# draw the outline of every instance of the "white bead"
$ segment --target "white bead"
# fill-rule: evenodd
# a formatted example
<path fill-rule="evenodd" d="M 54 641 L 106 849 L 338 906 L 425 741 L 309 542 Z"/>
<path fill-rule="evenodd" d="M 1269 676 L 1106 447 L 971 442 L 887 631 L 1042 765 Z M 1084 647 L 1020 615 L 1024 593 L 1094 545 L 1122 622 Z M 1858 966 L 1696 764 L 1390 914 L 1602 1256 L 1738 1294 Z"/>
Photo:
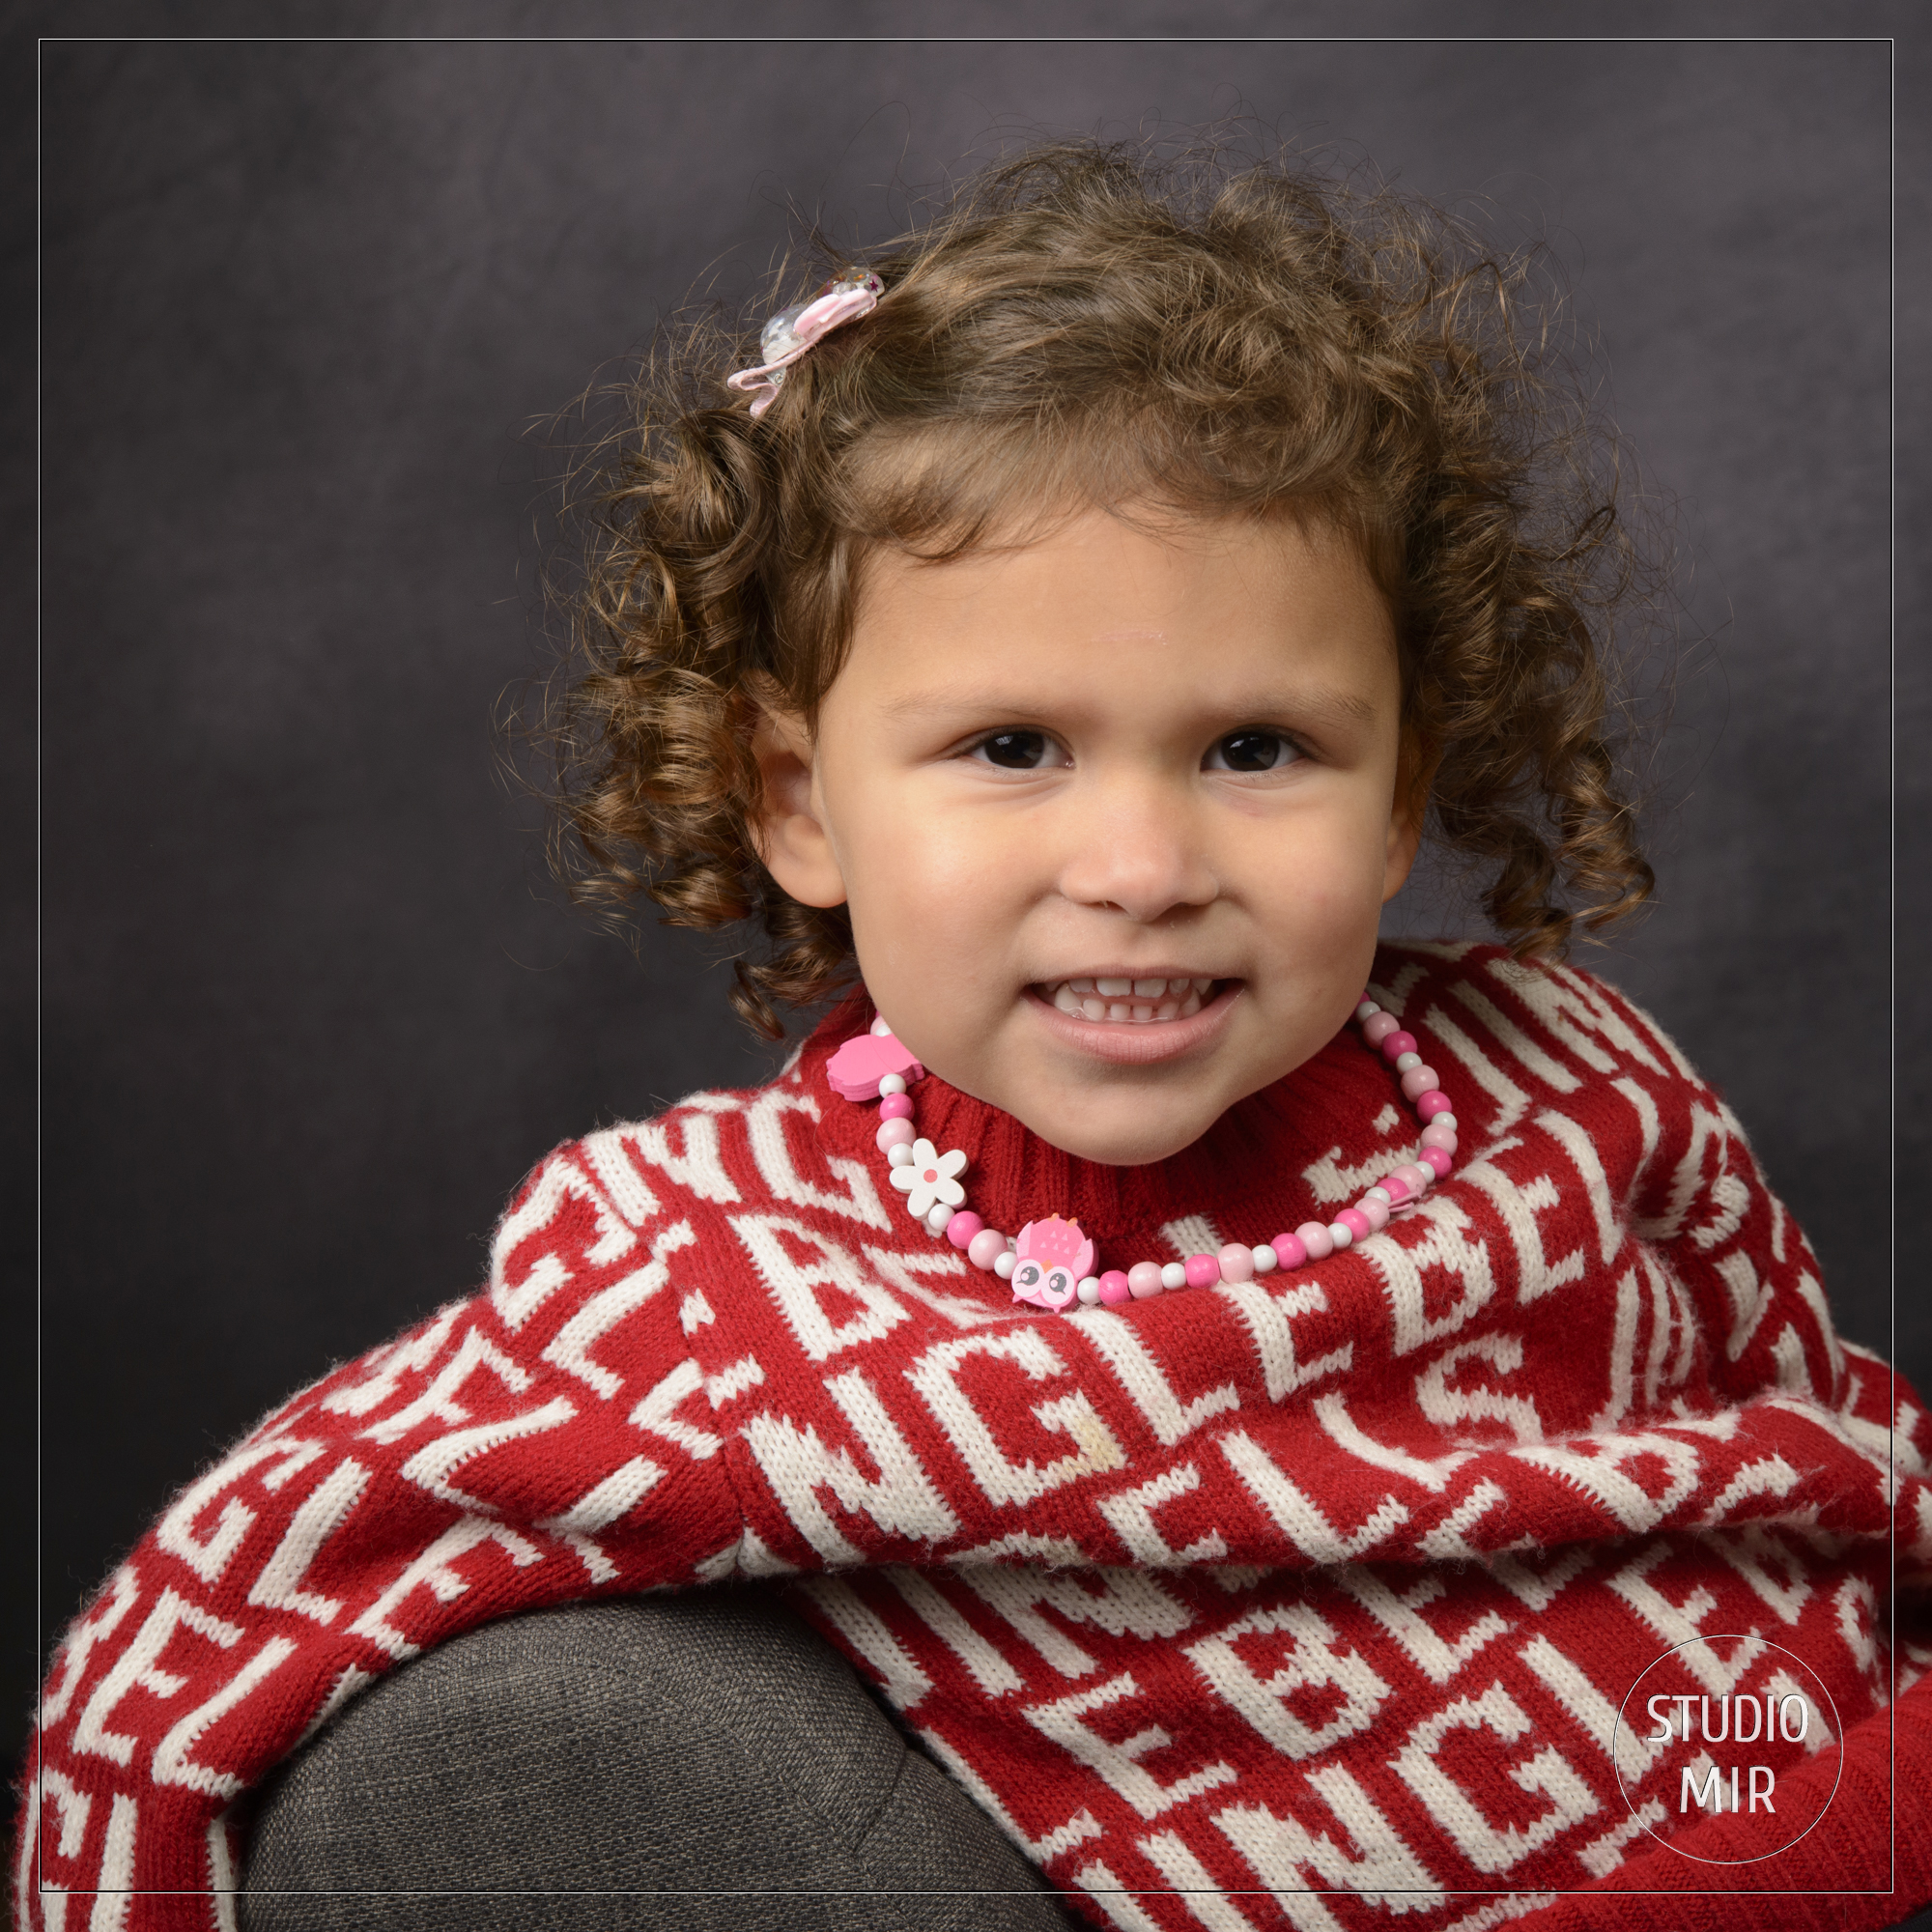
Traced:
<path fill-rule="evenodd" d="M 1344 1223 L 1338 1221 L 1328 1226 L 1327 1231 L 1336 1251 L 1340 1251 L 1350 1246 L 1353 1239 L 1352 1231 Z"/>
<path fill-rule="evenodd" d="M 1364 999 L 1355 1009 L 1355 1017 L 1358 1022 L 1365 1023 L 1380 1009 L 1378 1004 L 1372 1000 Z"/>
<path fill-rule="evenodd" d="M 934 1206 L 924 1217 L 924 1223 L 929 1233 L 935 1236 L 943 1235 L 952 1216 L 961 1210 L 940 1203 Z"/>
<path fill-rule="evenodd" d="M 1163 1289 L 1169 1291 L 1178 1290 L 1186 1286 L 1186 1270 L 1184 1264 L 1178 1263 L 1170 1263 L 1162 1266 L 1161 1275 Z"/>
<path fill-rule="evenodd" d="M 875 1037 L 893 1037 L 893 1030 L 883 1016 L 876 1017 L 870 1028 L 870 1033 Z"/>
<path fill-rule="evenodd" d="M 906 1083 L 904 1077 L 897 1073 L 888 1073 L 882 1077 L 879 1083 L 880 1095 L 893 1094 L 903 1094 L 906 1091 Z"/>
<path fill-rule="evenodd" d="M 911 1164 L 916 1159 L 911 1143 L 897 1143 L 888 1150 L 887 1157 L 890 1165 L 895 1167 Z"/>
<path fill-rule="evenodd" d="M 1017 1264 L 1017 1258 L 1010 1249 L 995 1257 L 993 1270 L 1000 1279 L 1007 1280 L 1010 1278 Z"/>
<path fill-rule="evenodd" d="M 1423 1063 L 1418 1052 L 1406 1052 L 1398 1056 L 1394 1064 L 1395 1070 L 1399 1073 L 1405 1073 Z"/>
<path fill-rule="evenodd" d="M 1100 1290 L 1098 1278 L 1090 1276 L 1082 1279 L 1077 1285 L 1076 1294 L 1080 1303 L 1087 1306 L 1098 1305 Z"/>
<path fill-rule="evenodd" d="M 1385 1187 L 1378 1184 L 1369 1188 L 1366 1192 L 1365 1198 L 1376 1198 L 1386 1204 L 1392 1204 L 1393 1197 Z"/>
<path fill-rule="evenodd" d="M 1262 1244 L 1253 1248 L 1251 1252 L 1256 1273 L 1263 1274 L 1272 1271 L 1278 1264 L 1278 1259 L 1271 1245 Z"/>
<path fill-rule="evenodd" d="M 1441 1112 L 1434 1116 L 1427 1124 L 1434 1125 L 1440 1125 L 1453 1132 L 1458 1131 L 1458 1122 L 1453 1112 Z"/>

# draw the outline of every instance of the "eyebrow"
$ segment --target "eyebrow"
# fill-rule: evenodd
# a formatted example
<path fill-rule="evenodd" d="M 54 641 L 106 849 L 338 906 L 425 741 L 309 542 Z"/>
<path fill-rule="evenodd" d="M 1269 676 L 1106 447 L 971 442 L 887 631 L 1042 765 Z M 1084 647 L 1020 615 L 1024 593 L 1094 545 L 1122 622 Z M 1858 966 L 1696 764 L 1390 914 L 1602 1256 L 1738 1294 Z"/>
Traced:
<path fill-rule="evenodd" d="M 1225 714 L 1234 724 L 1283 716 L 1299 716 L 1329 724 L 1370 724 L 1376 717 L 1376 706 L 1361 695 L 1321 687 L 1262 692 L 1252 703 Z M 891 718 L 937 715 L 952 712 L 982 712 L 988 714 L 1039 715 L 1055 707 L 1022 698 L 1016 704 L 1011 694 L 961 688 L 913 693 L 887 700 L 881 709 Z"/>

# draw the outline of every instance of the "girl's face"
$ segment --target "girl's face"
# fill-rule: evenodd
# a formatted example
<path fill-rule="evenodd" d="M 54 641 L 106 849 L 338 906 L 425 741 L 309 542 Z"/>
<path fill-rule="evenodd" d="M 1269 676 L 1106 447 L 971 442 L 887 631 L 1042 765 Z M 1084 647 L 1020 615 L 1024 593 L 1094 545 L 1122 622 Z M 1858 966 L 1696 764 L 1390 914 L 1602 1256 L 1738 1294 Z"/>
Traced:
<path fill-rule="evenodd" d="M 868 563 L 849 658 L 824 699 L 814 740 L 796 718 L 767 717 L 757 739 L 767 801 L 762 851 L 780 886 L 806 904 L 848 904 L 860 967 L 878 1009 L 924 1066 L 1076 1155 L 1113 1164 L 1152 1162 L 1193 1142 L 1232 1104 L 1300 1065 L 1336 1033 L 1359 997 L 1376 944 L 1378 909 L 1406 880 L 1419 838 L 1404 777 L 1397 651 L 1389 613 L 1354 549 L 1320 523 L 1199 520 L 1154 529 L 1093 509 L 1027 547 L 932 565 L 883 553 Z"/>

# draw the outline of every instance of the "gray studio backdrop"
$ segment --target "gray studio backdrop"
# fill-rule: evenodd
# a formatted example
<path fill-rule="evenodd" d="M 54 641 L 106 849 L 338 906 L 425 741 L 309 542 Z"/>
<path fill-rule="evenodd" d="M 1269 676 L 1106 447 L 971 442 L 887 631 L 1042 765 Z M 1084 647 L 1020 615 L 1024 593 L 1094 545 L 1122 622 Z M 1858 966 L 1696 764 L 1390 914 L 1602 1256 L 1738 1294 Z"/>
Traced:
<path fill-rule="evenodd" d="M 1570 282 L 1583 343 L 1672 531 L 1687 650 L 1666 754 L 1656 913 L 1597 965 L 1649 1006 L 1727 1095 L 1817 1247 L 1846 1333 L 1888 1348 L 1888 48 L 1883 44 L 49 44 L 43 62 L 45 1113 L 42 1604 L 47 1641 L 175 1488 L 271 1403 L 477 1281 L 492 1218 L 524 1171 L 558 1139 L 769 1066 L 728 1013 L 716 944 L 646 925 L 639 958 L 587 927 L 545 879 L 536 811 L 498 781 L 491 724 L 503 693 L 543 668 L 533 584 L 552 452 L 522 433 L 632 351 L 698 283 L 742 299 L 786 238 L 788 198 L 862 242 L 902 219 L 899 195 L 1015 132 L 1203 124 L 1236 109 L 1490 223 L 1505 242 L 1544 235 Z M 1922 1382 L 1932 1366 L 1922 1316 L 1898 1347 Z M 1468 922 L 1439 892 L 1414 923 Z M 21 1646 L 10 1717 L 31 1693 Z"/>

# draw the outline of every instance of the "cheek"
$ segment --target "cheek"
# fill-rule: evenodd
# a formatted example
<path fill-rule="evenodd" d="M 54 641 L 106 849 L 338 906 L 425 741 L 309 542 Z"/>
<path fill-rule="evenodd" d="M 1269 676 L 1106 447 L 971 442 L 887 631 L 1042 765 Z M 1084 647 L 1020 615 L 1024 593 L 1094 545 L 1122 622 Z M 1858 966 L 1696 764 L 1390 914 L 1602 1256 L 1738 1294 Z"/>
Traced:
<path fill-rule="evenodd" d="M 1327 930 L 1366 917 L 1375 919 L 1381 903 L 1386 863 L 1386 815 L 1376 816 L 1365 804 L 1353 810 L 1340 810 L 1297 826 L 1272 826 L 1245 843 L 1244 869 L 1268 906 L 1271 919 Z"/>
<path fill-rule="evenodd" d="M 1028 895 L 1022 873 L 1027 858 L 990 836 L 991 827 L 948 822 L 945 814 L 923 814 L 908 807 L 847 841 L 847 886 L 855 937 L 867 974 L 916 970 L 925 983 L 971 981 L 980 967 L 1005 957 Z"/>

